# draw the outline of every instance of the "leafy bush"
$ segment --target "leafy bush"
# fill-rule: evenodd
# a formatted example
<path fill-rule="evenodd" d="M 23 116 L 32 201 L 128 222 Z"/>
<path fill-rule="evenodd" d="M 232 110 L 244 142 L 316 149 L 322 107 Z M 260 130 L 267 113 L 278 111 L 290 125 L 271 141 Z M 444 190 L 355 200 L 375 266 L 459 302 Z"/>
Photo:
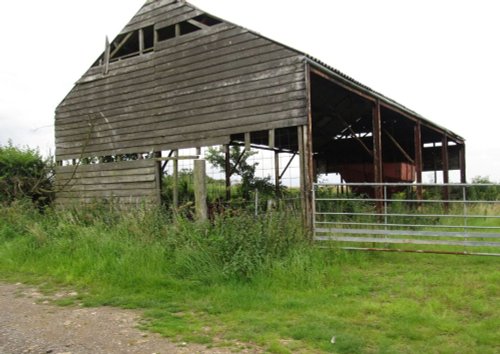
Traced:
<path fill-rule="evenodd" d="M 10 142 L 7 146 L 0 146 L 0 203 L 9 204 L 16 200 L 25 199 L 29 199 L 39 206 L 43 206 L 49 204 L 52 199 L 52 180 L 51 165 L 50 160 L 43 158 L 38 151 L 27 147 L 20 148 L 15 146 Z"/>

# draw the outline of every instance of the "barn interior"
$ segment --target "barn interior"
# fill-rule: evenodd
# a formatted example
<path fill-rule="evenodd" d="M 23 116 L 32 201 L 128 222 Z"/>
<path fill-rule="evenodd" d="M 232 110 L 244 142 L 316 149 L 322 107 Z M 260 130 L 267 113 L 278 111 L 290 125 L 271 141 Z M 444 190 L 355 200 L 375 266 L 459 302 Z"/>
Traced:
<path fill-rule="evenodd" d="M 441 171 L 442 183 L 449 183 L 449 171 L 460 170 L 460 182 L 466 183 L 465 164 L 465 143 L 463 138 L 446 129 L 435 124 L 403 106 L 348 78 L 337 77 L 337 74 L 316 68 L 312 68 L 309 74 L 309 97 L 312 129 L 309 134 L 312 142 L 313 168 L 313 178 L 323 174 L 339 174 L 342 180 L 349 183 L 377 182 L 392 183 L 422 182 L 422 173 Z M 276 150 L 276 152 L 299 153 L 299 141 L 296 127 L 287 127 L 270 132 L 266 131 L 253 132 L 247 135 L 237 134 L 231 137 L 232 144 L 249 145 L 256 148 Z"/>

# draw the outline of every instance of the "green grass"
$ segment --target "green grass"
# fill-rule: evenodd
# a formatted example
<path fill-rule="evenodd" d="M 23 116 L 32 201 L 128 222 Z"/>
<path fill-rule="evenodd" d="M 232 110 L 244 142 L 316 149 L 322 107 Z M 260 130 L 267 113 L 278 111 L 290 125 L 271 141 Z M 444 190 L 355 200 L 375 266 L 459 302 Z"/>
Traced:
<path fill-rule="evenodd" d="M 47 290 L 67 287 L 79 290 L 77 299 L 61 301 L 61 305 L 82 302 L 88 306 L 108 305 L 144 309 L 143 327 L 179 341 L 200 343 L 210 346 L 229 346 L 238 349 L 245 343 L 271 353 L 321 352 L 344 353 L 496 353 L 500 351 L 498 329 L 500 325 L 500 262 L 497 258 L 429 255 L 348 253 L 334 249 L 316 249 L 307 244 L 294 217 L 278 213 L 256 219 L 250 216 L 241 216 L 202 225 L 183 220 L 171 221 L 159 213 L 139 211 L 132 215 L 122 215 L 97 208 L 72 213 L 47 211 L 45 216 L 20 205 L 2 208 L 0 216 L 0 277 L 6 281 L 35 283 Z"/>

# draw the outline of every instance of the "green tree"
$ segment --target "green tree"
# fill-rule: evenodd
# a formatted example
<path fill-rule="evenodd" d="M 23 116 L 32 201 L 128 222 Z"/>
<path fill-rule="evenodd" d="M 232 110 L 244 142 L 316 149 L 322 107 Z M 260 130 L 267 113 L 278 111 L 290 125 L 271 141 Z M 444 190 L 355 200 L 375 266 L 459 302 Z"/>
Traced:
<path fill-rule="evenodd" d="M 472 179 L 472 185 L 468 191 L 468 196 L 470 200 L 480 200 L 491 201 L 500 200 L 500 185 L 493 182 L 487 177 L 477 176 Z"/>
<path fill-rule="evenodd" d="M 270 195 L 274 193 L 274 185 L 270 182 L 270 178 L 263 178 L 255 177 L 256 168 L 259 162 L 249 163 L 248 159 L 258 153 L 250 150 L 246 151 L 241 146 L 231 146 L 229 151 L 230 159 L 230 168 L 232 173 L 241 177 L 241 193 L 243 198 L 249 199 L 251 192 L 257 189 L 262 193 Z M 206 158 L 212 165 L 220 169 L 221 172 L 225 172 L 226 162 L 224 148 L 223 146 L 216 148 L 210 148 L 207 153 Z"/>

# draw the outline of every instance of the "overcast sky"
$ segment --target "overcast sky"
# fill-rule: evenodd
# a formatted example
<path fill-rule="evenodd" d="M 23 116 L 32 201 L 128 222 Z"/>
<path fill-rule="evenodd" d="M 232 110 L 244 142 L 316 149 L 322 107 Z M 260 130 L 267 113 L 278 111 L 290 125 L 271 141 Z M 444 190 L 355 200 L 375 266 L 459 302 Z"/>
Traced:
<path fill-rule="evenodd" d="M 258 32 L 316 57 L 363 83 L 465 138 L 467 145 L 467 170 L 469 178 L 480 175 L 500 182 L 500 110 L 500 4 L 497 0 L 452 1 L 428 0 L 410 1 L 390 0 L 191 0 L 193 4 L 208 12 Z M 0 2 L 0 144 L 5 145 L 10 138 L 17 145 L 38 146 L 43 153 L 54 150 L 53 128 L 54 109 L 80 77 L 102 52 L 106 35 L 113 39 L 146 0 L 24 0 Z"/>

